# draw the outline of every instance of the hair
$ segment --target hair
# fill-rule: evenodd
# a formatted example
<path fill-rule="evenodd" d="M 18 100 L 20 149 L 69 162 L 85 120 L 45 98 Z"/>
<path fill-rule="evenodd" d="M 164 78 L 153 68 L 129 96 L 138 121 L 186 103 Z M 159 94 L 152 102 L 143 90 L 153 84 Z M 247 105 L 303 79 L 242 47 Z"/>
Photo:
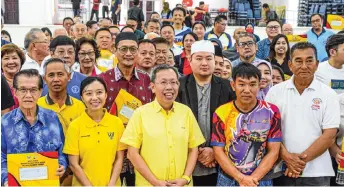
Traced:
<path fill-rule="evenodd" d="M 279 35 L 275 36 L 270 45 L 270 49 L 269 58 L 271 61 L 275 56 L 276 54 L 275 47 L 277 43 L 277 42 L 280 38 L 284 38 L 287 44 L 287 48 L 288 47 L 286 52 L 286 56 L 285 57 L 287 60 L 288 62 L 290 59 L 290 47 L 288 39 L 285 35 L 281 34 L 277 34 Z"/>
<path fill-rule="evenodd" d="M 227 17 L 224 15 L 220 15 L 216 16 L 216 17 L 214 21 L 214 25 L 217 23 L 221 22 L 223 20 L 227 20 Z"/>
<path fill-rule="evenodd" d="M 337 33 L 338 34 L 344 34 L 344 30 L 342 30 Z"/>
<path fill-rule="evenodd" d="M 129 28 L 133 30 L 134 33 L 135 31 L 132 27 L 126 26 L 125 26 L 119 31 L 122 32 L 123 32 L 124 29 Z"/>
<path fill-rule="evenodd" d="M 150 76 L 150 80 L 151 82 L 155 82 L 157 73 L 163 70 L 170 70 L 170 69 L 174 71 L 178 79 L 179 76 L 178 71 L 175 67 L 172 67 L 166 64 L 160 64 L 162 65 L 158 65 L 154 67 L 152 71 Z"/>
<path fill-rule="evenodd" d="M 18 89 L 18 80 L 20 76 L 24 76 L 29 78 L 32 77 L 37 77 L 39 79 L 38 84 L 38 88 L 41 90 L 43 87 L 43 80 L 41 75 L 40 75 L 38 70 L 36 69 L 25 69 L 20 71 L 14 75 L 13 84 L 13 88 Z"/>
<path fill-rule="evenodd" d="M 195 22 L 192 26 L 192 31 L 193 31 L 195 26 L 198 25 L 202 25 L 205 31 L 206 31 L 206 27 L 203 21 L 199 21 Z"/>
<path fill-rule="evenodd" d="M 1 35 L 7 35 L 9 37 L 10 41 L 11 43 L 12 41 L 12 40 L 11 36 L 8 31 L 5 30 L 1 30 Z"/>
<path fill-rule="evenodd" d="M 284 73 L 282 69 L 276 65 L 272 65 L 272 70 L 278 70 L 280 74 L 283 81 L 285 81 Z M 271 73 L 272 75 L 272 72 Z"/>
<path fill-rule="evenodd" d="M 323 20 L 324 20 L 324 16 L 318 13 L 315 13 L 311 15 L 310 18 L 310 22 L 311 20 L 314 16 L 318 16 Z"/>
<path fill-rule="evenodd" d="M 195 40 L 196 41 L 198 41 L 198 37 L 195 33 L 191 32 L 188 33 L 183 36 L 182 43 L 184 47 L 184 41 L 187 35 L 191 35 Z"/>
<path fill-rule="evenodd" d="M 81 97 L 84 91 L 87 86 L 94 82 L 98 82 L 102 84 L 103 85 L 106 92 L 107 92 L 107 87 L 105 82 L 102 78 L 98 77 L 91 76 L 87 77 L 81 82 L 80 87 L 80 95 Z"/>
<path fill-rule="evenodd" d="M 158 23 L 161 27 L 161 22 L 160 24 L 159 20 L 155 19 L 149 19 L 149 20 L 145 22 L 144 27 L 146 27 L 147 28 L 150 22 L 151 24 L 151 22 L 154 23 Z"/>
<path fill-rule="evenodd" d="M 184 6 L 180 3 L 176 4 L 176 7 L 180 7 Z"/>
<path fill-rule="evenodd" d="M 63 20 L 63 24 L 64 26 L 64 22 L 67 20 L 71 20 L 73 23 L 74 25 L 74 20 L 70 17 L 65 17 Z"/>
<path fill-rule="evenodd" d="M 51 38 L 53 37 L 52 34 L 51 30 L 47 27 L 44 27 L 40 29 L 44 32 L 48 32 Z"/>
<path fill-rule="evenodd" d="M 138 19 L 135 17 L 132 16 L 128 18 L 127 21 L 130 20 L 137 22 L 138 22 Z"/>
<path fill-rule="evenodd" d="M 154 11 L 154 12 L 151 13 L 150 20 L 152 16 L 154 14 L 158 14 L 160 17 L 160 14 L 159 13 Z"/>
<path fill-rule="evenodd" d="M 92 28 L 93 25 L 96 24 L 97 24 L 97 22 L 93 20 L 89 20 L 89 22 L 88 20 L 86 24 L 87 28 L 87 29 Z"/>
<path fill-rule="evenodd" d="M 151 40 L 147 39 L 143 39 L 139 41 L 138 44 L 138 48 L 140 45 L 141 44 L 148 43 L 153 45 L 156 50 L 156 46 Z"/>
<path fill-rule="evenodd" d="M 269 5 L 266 3 L 264 3 L 262 7 L 265 8 L 269 8 Z"/>
<path fill-rule="evenodd" d="M 249 79 L 253 77 L 256 78 L 258 78 L 259 82 L 261 79 L 261 73 L 259 69 L 255 66 L 249 63 L 242 63 L 237 66 L 233 68 L 232 75 L 233 80 L 235 83 L 236 79 L 236 78 L 240 77 L 242 78 Z"/>
<path fill-rule="evenodd" d="M 76 46 L 75 61 L 79 62 L 80 63 L 79 61 L 78 54 L 80 50 L 82 45 L 85 44 L 90 44 L 93 48 L 95 52 L 95 59 L 99 58 L 100 57 L 100 53 L 98 49 L 97 44 L 93 39 L 85 38 L 87 37 L 83 37 L 79 39 L 76 42 Z"/>
<path fill-rule="evenodd" d="M 275 19 L 269 19 L 266 24 L 267 25 L 271 22 L 277 22 L 281 28 L 282 26 L 279 20 Z"/>
<path fill-rule="evenodd" d="M 39 33 L 43 33 L 43 31 L 41 29 L 37 28 L 32 28 L 25 36 L 24 42 L 24 46 L 27 51 L 29 47 L 32 42 L 32 41 L 37 39 L 37 34 Z"/>
<path fill-rule="evenodd" d="M 200 1 L 199 4 L 200 5 L 206 4 L 203 2 L 205 1 Z"/>
<path fill-rule="evenodd" d="M 112 25 L 108 27 L 109 31 L 111 28 L 115 28 L 119 30 L 121 29 L 119 27 L 115 25 Z"/>
<path fill-rule="evenodd" d="M 160 44 L 164 44 L 169 45 L 169 43 L 166 39 L 161 37 L 157 37 L 157 38 L 152 39 L 152 41 L 155 45 Z"/>
<path fill-rule="evenodd" d="M 174 34 L 175 32 L 175 30 L 173 26 L 169 24 L 165 24 L 163 25 L 162 25 L 160 29 L 160 33 L 161 33 L 162 29 L 166 27 L 168 27 L 172 28 Z"/>
<path fill-rule="evenodd" d="M 19 58 L 21 62 L 21 66 L 23 65 L 26 59 L 25 54 L 23 52 L 17 45 L 13 44 L 6 44 L 1 47 L 1 59 L 7 54 L 11 53 L 16 52 L 19 57 Z"/>
<path fill-rule="evenodd" d="M 238 40 L 238 44 L 240 40 L 240 38 L 248 37 L 252 38 L 255 43 L 256 43 L 256 39 L 253 34 L 247 33 L 247 32 L 243 34 L 241 34 L 239 35 Z"/>
<path fill-rule="evenodd" d="M 66 45 L 72 45 L 75 50 L 76 45 L 75 47 L 75 42 L 70 37 L 66 36 L 57 36 L 57 37 L 53 39 L 50 43 L 49 50 L 50 48 L 50 51 L 54 52 L 57 47 L 57 46 Z"/>
<path fill-rule="evenodd" d="M 69 73 L 71 72 L 71 70 L 69 66 L 67 65 L 65 61 L 59 58 L 52 58 L 48 59 L 44 64 L 43 69 L 43 73 L 45 76 L 47 67 L 49 64 L 58 63 L 62 63 L 64 66 L 66 72 Z"/>
<path fill-rule="evenodd" d="M 316 48 L 312 43 L 306 42 L 299 42 L 292 46 L 291 51 L 291 58 L 292 58 L 295 51 L 296 50 L 302 50 L 309 49 L 313 49 L 315 56 L 316 60 L 317 58 L 317 52 Z"/>
<path fill-rule="evenodd" d="M 150 36 L 153 35 L 156 37 L 160 37 L 160 35 L 159 35 L 154 32 L 148 32 L 150 33 L 146 33 L 144 37 L 144 39 L 149 39 Z"/>
<path fill-rule="evenodd" d="M 332 49 L 333 49 L 337 50 L 339 45 L 342 44 L 344 44 L 344 34 L 337 34 L 330 36 L 327 41 L 326 44 L 325 48 L 329 58 L 330 56 L 331 58 L 330 51 Z"/>
<path fill-rule="evenodd" d="M 134 0 L 133 4 L 136 6 L 139 5 L 140 1 L 138 0 Z"/>
<path fill-rule="evenodd" d="M 184 18 L 186 16 L 186 12 L 184 8 L 180 7 L 175 7 L 172 11 L 172 16 L 173 16 L 175 11 L 182 11 L 183 13 Z"/>
<path fill-rule="evenodd" d="M 112 35 L 109 29 L 107 28 L 102 28 L 98 29 L 95 33 L 94 38 L 96 38 L 99 32 L 104 31 L 105 31 L 109 32 L 110 36 Z M 112 37 L 111 36 L 111 38 L 112 38 Z"/>

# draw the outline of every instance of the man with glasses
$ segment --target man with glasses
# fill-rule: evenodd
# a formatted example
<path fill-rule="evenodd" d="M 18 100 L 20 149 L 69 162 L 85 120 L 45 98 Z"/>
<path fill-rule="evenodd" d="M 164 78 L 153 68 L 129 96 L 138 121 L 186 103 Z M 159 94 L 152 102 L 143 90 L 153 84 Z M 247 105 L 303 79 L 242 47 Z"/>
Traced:
<path fill-rule="evenodd" d="M 306 33 L 307 35 L 308 42 L 312 43 L 316 47 L 317 51 L 317 58 L 319 61 L 320 62 L 326 61 L 328 59 L 328 55 L 325 48 L 327 39 L 332 35 L 334 34 L 333 32 L 324 28 L 323 25 L 324 20 L 322 15 L 320 14 L 313 14 L 310 19 L 311 21 L 312 29 L 310 30 Z"/>
<path fill-rule="evenodd" d="M 42 78 L 37 69 L 29 69 L 18 72 L 14 77 L 13 84 L 15 96 L 18 98 L 19 106 L 18 108 L 3 116 L 1 122 L 1 186 L 8 186 L 8 166 L 7 160 L 9 154 L 13 154 L 41 152 L 58 152 L 58 158 L 59 168 L 52 168 L 56 171 L 56 175 L 60 177 L 65 173 L 65 169 L 68 165 L 67 158 L 62 152 L 64 143 L 64 137 L 62 127 L 58 117 L 55 112 L 37 106 L 37 101 L 41 95 L 43 84 Z"/>
<path fill-rule="evenodd" d="M 108 28 L 101 28 L 95 32 L 95 40 L 97 44 L 98 48 L 100 52 L 100 56 L 97 60 L 97 67 L 103 72 L 104 72 L 110 69 L 114 68 L 117 63 L 117 60 L 114 54 L 112 54 L 113 45 L 113 41 L 112 34 Z"/>
<path fill-rule="evenodd" d="M 21 69 L 21 70 L 30 69 L 34 69 L 38 70 L 41 75 L 43 74 L 43 62 L 45 58 L 49 58 L 49 42 L 46 36 L 42 30 L 37 28 L 33 28 L 26 34 L 24 42 L 24 46 L 27 51 L 26 58 L 26 60 Z"/>
<path fill-rule="evenodd" d="M 291 24 L 286 23 L 282 25 L 282 34 L 287 35 L 293 35 L 293 28 Z"/>
<path fill-rule="evenodd" d="M 83 37 L 86 37 L 87 35 L 87 26 L 85 24 L 81 23 L 76 23 L 73 25 L 73 29 L 72 30 L 75 41 Z"/>
<path fill-rule="evenodd" d="M 225 32 L 227 24 L 227 17 L 223 15 L 218 15 L 215 19 L 214 24 L 214 28 L 209 32 L 205 34 L 204 39 L 207 40 L 211 38 L 216 38 L 220 40 L 222 44 L 223 48 L 223 50 L 225 50 L 232 47 L 232 43 L 231 36 L 227 33 Z"/>
<path fill-rule="evenodd" d="M 140 30 L 137 29 L 138 25 L 138 20 L 134 17 L 129 17 L 126 23 L 127 26 L 131 27 L 134 31 L 135 35 L 137 36 L 138 40 L 142 40 L 143 39 L 145 34 Z"/>
<path fill-rule="evenodd" d="M 266 38 L 258 42 L 258 48 L 257 57 L 261 59 L 267 59 L 269 56 L 270 50 L 270 46 L 273 39 L 273 38 L 279 34 L 281 34 L 281 25 L 279 21 L 275 19 L 272 19 L 267 21 L 266 31 L 268 38 Z"/>
<path fill-rule="evenodd" d="M 232 61 L 233 61 L 239 58 L 239 54 L 237 48 L 238 39 L 241 34 L 243 34 L 247 33 L 245 29 L 246 28 L 236 28 L 234 31 L 233 37 L 236 43 L 236 44 L 232 46 L 234 47 L 228 48 L 229 49 L 223 51 L 223 56 L 228 59 Z"/>

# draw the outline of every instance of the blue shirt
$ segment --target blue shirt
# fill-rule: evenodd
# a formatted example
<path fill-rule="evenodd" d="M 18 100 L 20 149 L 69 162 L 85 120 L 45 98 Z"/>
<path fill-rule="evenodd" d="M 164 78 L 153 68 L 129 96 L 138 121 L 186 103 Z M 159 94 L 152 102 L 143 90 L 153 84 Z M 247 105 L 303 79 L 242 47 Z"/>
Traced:
<path fill-rule="evenodd" d="M 68 82 L 67 87 L 67 93 L 71 96 L 79 100 L 81 100 L 80 91 L 80 86 L 81 82 L 87 77 L 85 75 L 78 72 L 72 72 L 70 81 Z M 45 84 L 44 83 L 42 94 L 41 96 L 44 96 L 48 94 L 48 86 Z"/>
<path fill-rule="evenodd" d="M 239 58 L 233 61 L 232 60 L 232 64 L 233 68 L 237 66 L 242 63 L 245 63 L 241 61 L 240 56 Z M 255 64 L 264 61 L 262 62 L 267 62 L 264 60 L 260 59 L 256 57 L 255 58 L 252 63 L 253 64 Z"/>
<path fill-rule="evenodd" d="M 324 28 L 323 29 L 319 36 L 312 30 L 314 29 L 309 30 L 306 34 L 307 34 L 308 43 L 309 42 L 316 46 L 317 52 L 317 59 L 321 62 L 325 61 L 325 60 L 328 56 L 325 48 L 327 40 L 330 36 L 334 34 L 333 32 Z"/>
<path fill-rule="evenodd" d="M 257 43 L 258 47 L 257 55 L 256 53 L 257 58 L 263 59 L 267 59 L 269 57 L 270 49 L 270 45 L 271 43 L 269 39 L 267 38 L 265 39 L 264 39 Z"/>
<path fill-rule="evenodd" d="M 182 41 L 182 40 L 184 36 L 185 35 L 191 32 L 192 32 L 190 28 L 185 26 L 180 30 L 175 30 L 175 38 L 174 43 L 178 45 L 179 46 L 183 46 Z"/>
<path fill-rule="evenodd" d="M 58 151 L 58 162 L 66 168 L 68 164 L 66 155 L 62 153 L 64 142 L 64 136 L 61 124 L 55 112 L 41 108 L 42 107 L 37 106 L 37 118 L 36 122 L 32 125 L 27 121 L 19 108 L 15 109 L 2 117 L 1 126 L 1 184 L 3 185 L 7 180 L 7 154 L 25 153 Z"/>
<path fill-rule="evenodd" d="M 206 33 L 204 37 L 204 40 L 208 40 L 212 38 L 216 38 L 220 40 L 222 44 L 223 48 L 223 50 L 226 50 L 232 47 L 232 42 L 231 37 L 228 33 L 224 32 L 219 36 L 216 35 L 214 31 L 215 30 L 211 30 L 211 31 Z"/>

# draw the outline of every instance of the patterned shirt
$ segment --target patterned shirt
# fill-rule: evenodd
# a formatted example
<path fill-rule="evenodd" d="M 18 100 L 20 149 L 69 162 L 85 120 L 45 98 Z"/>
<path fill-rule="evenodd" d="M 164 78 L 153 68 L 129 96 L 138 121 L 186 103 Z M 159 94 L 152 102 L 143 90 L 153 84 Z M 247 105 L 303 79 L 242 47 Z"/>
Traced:
<path fill-rule="evenodd" d="M 256 53 L 257 58 L 263 59 L 267 59 L 269 57 L 270 49 L 270 45 L 271 43 L 269 39 L 267 38 L 265 39 L 264 39 L 257 43 L 258 47 L 257 55 Z"/>
<path fill-rule="evenodd" d="M 211 146 L 216 146 L 225 147 L 225 151 L 227 155 L 239 171 L 246 175 L 252 174 L 268 151 L 266 150 L 267 142 L 282 142 L 281 123 L 281 119 L 279 109 L 274 105 L 264 101 L 258 100 L 256 107 L 251 111 L 247 113 L 243 113 L 236 107 L 234 102 L 230 102 L 219 107 L 215 112 L 213 116 L 213 130 L 211 142 Z"/>
<path fill-rule="evenodd" d="M 67 168 L 67 157 L 62 153 L 64 142 L 64 136 L 61 124 L 56 114 L 52 111 L 37 107 L 37 118 L 36 122 L 32 125 L 26 120 L 21 110 L 18 108 L 3 116 L 1 123 L 1 183 L 4 184 L 7 180 L 7 154 L 25 153 L 40 152 L 44 152 L 57 151 L 59 156 L 58 157 L 59 164 Z"/>
<path fill-rule="evenodd" d="M 211 39 L 212 38 L 216 38 L 220 40 L 223 47 L 223 50 L 226 50 L 232 47 L 232 41 L 231 37 L 228 33 L 224 32 L 219 36 L 216 35 L 214 31 L 214 29 L 209 32 L 205 34 L 204 39 L 207 40 Z"/>

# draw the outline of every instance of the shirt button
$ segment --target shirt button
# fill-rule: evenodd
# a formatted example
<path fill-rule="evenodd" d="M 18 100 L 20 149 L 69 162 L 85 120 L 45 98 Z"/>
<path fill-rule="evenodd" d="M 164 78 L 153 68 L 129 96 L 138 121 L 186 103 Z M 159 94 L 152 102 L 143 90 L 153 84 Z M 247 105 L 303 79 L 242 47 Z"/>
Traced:
<path fill-rule="evenodd" d="M 99 143 L 100 143 L 99 139 L 98 142 Z"/>
<path fill-rule="evenodd" d="M 100 132 L 97 133 L 100 134 Z"/>

